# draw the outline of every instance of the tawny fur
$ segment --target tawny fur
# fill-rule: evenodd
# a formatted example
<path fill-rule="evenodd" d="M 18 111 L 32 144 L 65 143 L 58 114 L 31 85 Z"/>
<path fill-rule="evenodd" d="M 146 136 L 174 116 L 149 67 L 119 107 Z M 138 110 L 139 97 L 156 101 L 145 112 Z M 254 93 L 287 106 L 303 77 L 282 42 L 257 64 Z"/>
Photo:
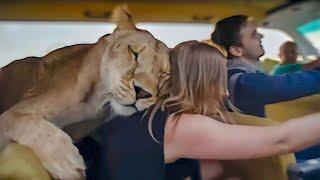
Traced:
<path fill-rule="evenodd" d="M 61 128 L 73 123 L 98 118 L 104 104 L 111 104 L 107 108 L 121 115 L 130 115 L 138 110 L 146 109 L 156 101 L 159 84 L 166 79 L 163 75 L 169 72 L 168 48 L 161 42 L 157 40 L 149 33 L 135 28 L 129 15 L 125 22 L 121 22 L 112 34 L 100 38 L 98 42 L 94 44 L 75 45 L 56 50 L 43 57 L 30 57 L 12 63 L 0 70 L 0 88 L 3 97 L 0 101 L 0 107 L 3 112 L 0 116 L 0 147 L 12 141 L 28 146 L 33 150 L 53 178 L 62 179 L 81 179 L 84 175 L 85 166 L 82 158 L 77 149 L 72 143 L 72 139 Z M 134 86 L 138 86 L 152 95 L 151 97 L 138 99 Z M 105 114 L 105 119 L 111 114 Z"/>

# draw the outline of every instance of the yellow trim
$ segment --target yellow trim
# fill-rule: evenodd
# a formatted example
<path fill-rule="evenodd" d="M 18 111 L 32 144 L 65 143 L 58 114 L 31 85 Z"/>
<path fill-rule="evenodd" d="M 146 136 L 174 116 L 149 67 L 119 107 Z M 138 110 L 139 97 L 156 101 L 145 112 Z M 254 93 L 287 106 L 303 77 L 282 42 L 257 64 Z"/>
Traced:
<path fill-rule="evenodd" d="M 280 122 L 284 122 L 290 119 L 296 118 L 304 116 L 315 113 L 319 113 L 320 111 L 320 94 L 317 94 L 313 95 L 296 99 L 290 101 L 282 102 L 274 104 L 266 105 L 265 108 L 267 117 Z"/>
<path fill-rule="evenodd" d="M 141 22 L 214 22 L 218 19 L 232 15 L 239 14 L 245 14 L 254 17 L 259 20 L 264 18 L 267 10 L 276 6 L 284 2 L 284 0 L 275 0 L 273 1 L 253 1 L 246 3 L 242 1 L 228 1 L 228 3 L 222 1 L 202 3 L 193 2 L 185 3 L 156 2 L 150 3 L 128 3 L 129 8 L 132 12 L 136 21 Z M 20 2 L 0 2 L 0 20 L 40 20 L 73 21 L 108 21 L 108 18 L 91 18 L 85 15 L 86 14 L 92 16 L 104 16 L 109 14 L 115 6 L 120 5 L 119 3 L 97 2 L 74 1 L 68 2 L 24 2 L 18 1 Z"/>

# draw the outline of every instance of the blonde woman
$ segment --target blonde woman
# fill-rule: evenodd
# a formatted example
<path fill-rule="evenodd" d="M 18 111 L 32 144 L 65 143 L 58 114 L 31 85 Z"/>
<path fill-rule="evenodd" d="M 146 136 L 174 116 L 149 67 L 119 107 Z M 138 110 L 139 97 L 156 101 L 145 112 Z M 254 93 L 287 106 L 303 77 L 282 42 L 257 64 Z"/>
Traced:
<path fill-rule="evenodd" d="M 140 112 L 128 117 L 117 117 L 96 131 L 94 135 L 80 143 L 79 147 L 87 163 L 88 168 L 87 176 L 97 179 L 98 174 L 102 177 L 107 177 L 111 179 L 200 179 L 198 163 L 191 159 L 212 160 L 222 160 L 245 159 L 264 157 L 297 151 L 320 142 L 320 123 L 319 114 L 312 115 L 302 118 L 292 120 L 277 126 L 262 127 L 238 125 L 234 124 L 232 120 L 227 114 L 227 109 L 225 105 L 227 100 L 227 82 L 226 59 L 217 49 L 206 44 L 195 41 L 188 41 L 180 44 L 174 48 L 171 54 L 171 78 L 159 91 L 159 100 L 153 108 L 145 112 Z M 221 169 L 217 163 L 217 178 L 220 173 Z M 88 152 L 88 147 L 92 147 Z"/>

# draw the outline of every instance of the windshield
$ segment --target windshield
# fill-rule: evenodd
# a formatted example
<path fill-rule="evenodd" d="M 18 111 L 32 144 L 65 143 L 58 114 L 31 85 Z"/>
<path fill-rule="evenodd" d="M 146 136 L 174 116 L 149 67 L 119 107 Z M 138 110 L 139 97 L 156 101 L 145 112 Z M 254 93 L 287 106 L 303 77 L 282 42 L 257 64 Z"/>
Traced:
<path fill-rule="evenodd" d="M 313 45 L 318 51 L 320 54 L 320 18 L 317 19 L 312 21 L 311 21 L 298 27 L 297 31 Z"/>
<path fill-rule="evenodd" d="M 57 21 L 53 22 L 35 21 L 0 21 L 0 67 L 4 66 L 14 60 L 21 59 L 30 56 L 36 56 L 40 57 L 58 48 L 75 44 L 84 43 L 93 43 L 97 41 L 100 36 L 113 32 L 115 25 L 111 23 L 101 22 L 61 22 Z M 189 40 L 196 40 L 200 41 L 209 39 L 213 29 L 213 24 L 185 23 L 138 23 L 136 27 L 148 30 L 158 39 L 164 42 L 167 46 L 171 48 L 181 42 Z M 259 30 L 264 36 L 262 42 L 266 52 L 264 58 L 278 59 L 278 48 L 283 42 L 292 39 L 287 35 L 280 31 L 271 29 L 259 28 Z"/>

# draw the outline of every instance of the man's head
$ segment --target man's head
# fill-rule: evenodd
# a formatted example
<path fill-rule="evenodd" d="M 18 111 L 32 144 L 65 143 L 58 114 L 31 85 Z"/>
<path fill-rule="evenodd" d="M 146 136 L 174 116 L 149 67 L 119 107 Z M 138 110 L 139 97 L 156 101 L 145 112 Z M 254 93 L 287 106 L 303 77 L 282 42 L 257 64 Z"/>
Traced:
<path fill-rule="evenodd" d="M 297 47 L 296 43 L 289 41 L 286 42 L 280 46 L 280 50 L 279 55 L 282 64 L 293 64 L 297 62 L 297 55 L 298 57 Z"/>
<path fill-rule="evenodd" d="M 242 15 L 235 15 L 237 16 L 232 16 L 221 20 L 216 23 L 215 29 L 211 36 L 212 41 L 222 46 L 227 50 L 229 59 L 237 57 L 240 57 L 252 60 L 257 60 L 264 54 L 264 50 L 261 43 L 262 35 L 257 32 L 257 25 L 253 22 L 246 16 Z"/>

